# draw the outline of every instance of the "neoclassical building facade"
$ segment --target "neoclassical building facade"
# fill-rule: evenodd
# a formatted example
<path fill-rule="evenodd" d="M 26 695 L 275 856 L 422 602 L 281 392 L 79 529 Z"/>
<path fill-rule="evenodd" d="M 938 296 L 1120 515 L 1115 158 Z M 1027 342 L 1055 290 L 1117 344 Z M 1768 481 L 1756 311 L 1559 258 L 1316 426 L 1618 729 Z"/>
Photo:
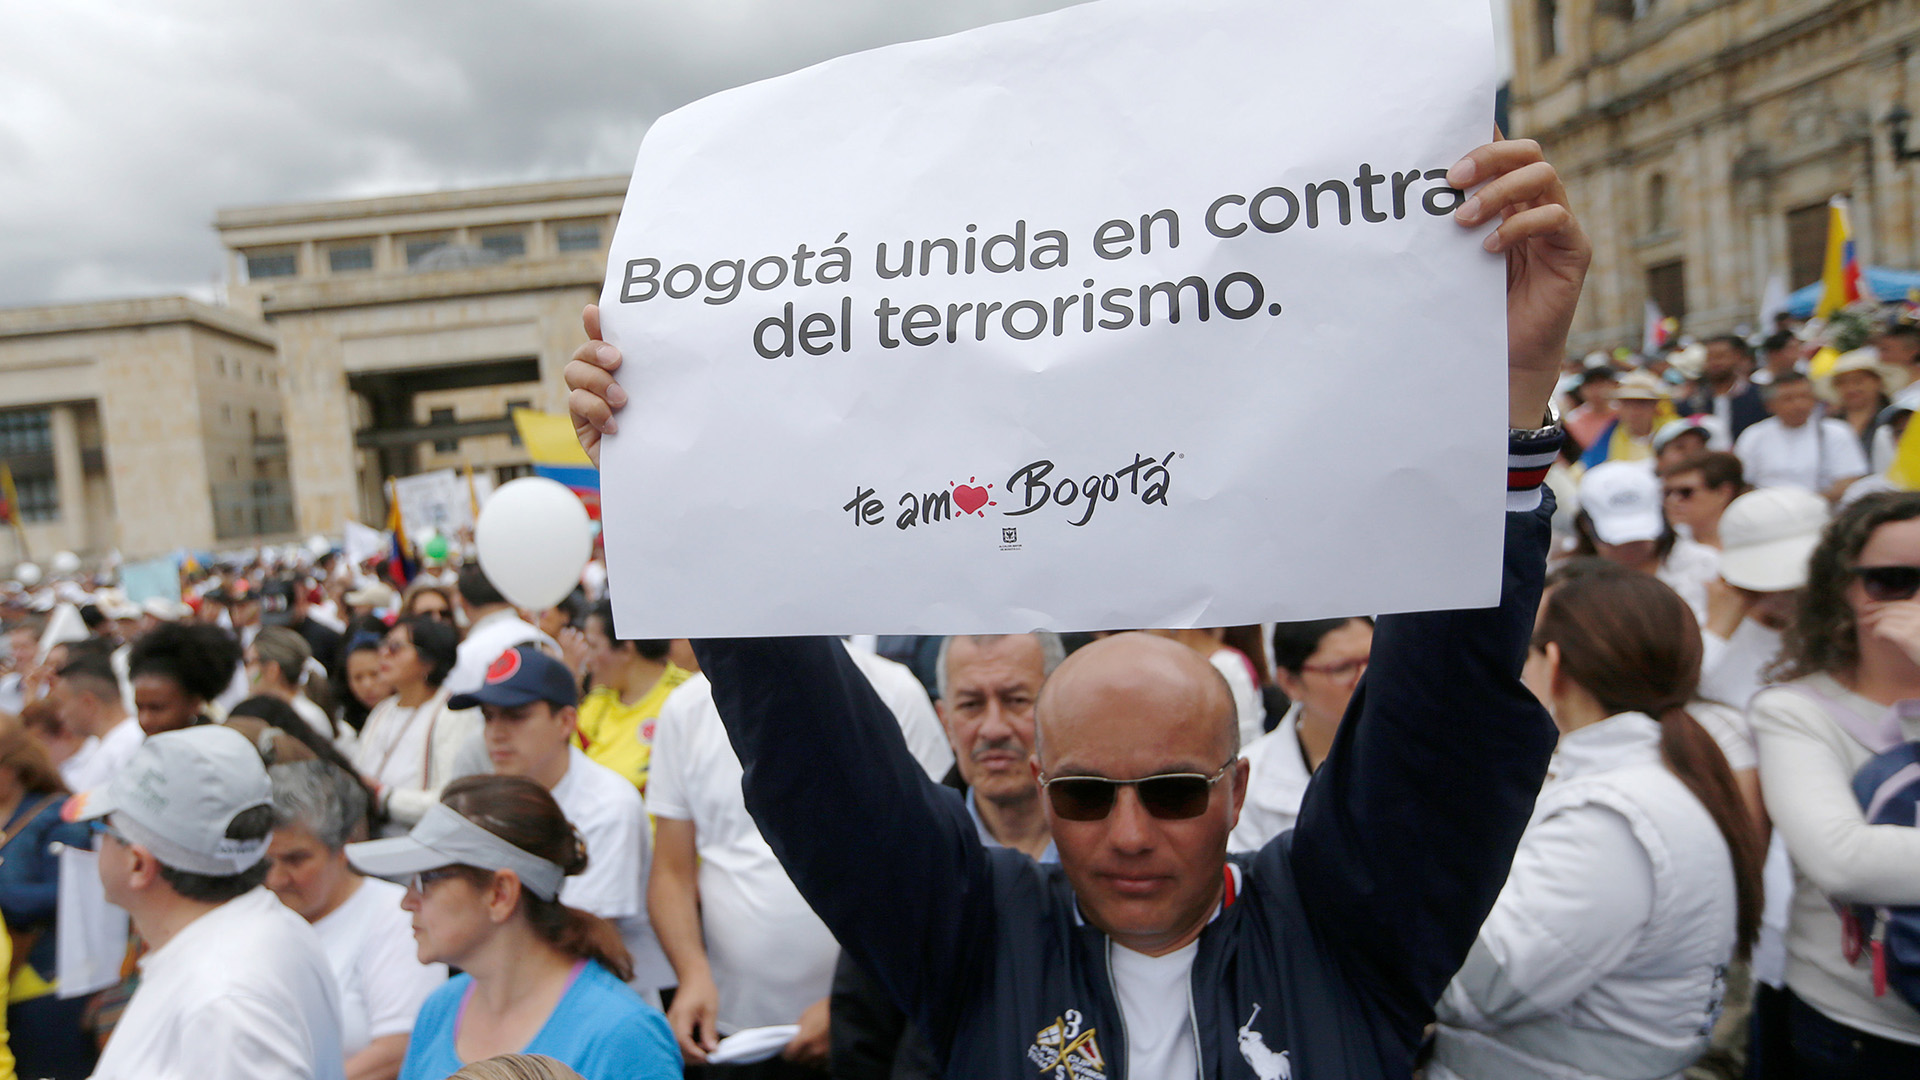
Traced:
<path fill-rule="evenodd" d="M 1571 344 L 1578 350 L 1638 344 L 1648 298 L 1696 336 L 1754 327 L 1771 278 L 1793 289 L 1819 279 L 1831 196 L 1847 195 L 1860 252 L 1869 264 L 1907 269 L 1920 265 L 1918 150 L 1900 157 L 1902 119 L 1920 98 L 1920 0 L 1512 0 L 1515 63 L 1510 110 L 1513 134 L 1539 139 L 1567 181 L 1573 204 L 1595 241 L 1596 254 Z"/>

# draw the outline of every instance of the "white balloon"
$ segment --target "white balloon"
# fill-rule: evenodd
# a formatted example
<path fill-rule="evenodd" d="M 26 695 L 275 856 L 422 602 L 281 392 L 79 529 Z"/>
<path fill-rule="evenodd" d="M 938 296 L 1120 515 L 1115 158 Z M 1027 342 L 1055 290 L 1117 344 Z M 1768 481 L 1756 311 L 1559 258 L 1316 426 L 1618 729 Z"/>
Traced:
<path fill-rule="evenodd" d="M 522 477 L 497 488 L 482 508 L 475 526 L 474 541 L 482 570 L 508 601 L 521 608 L 539 610 L 555 606 L 580 584 L 581 574 L 593 550 L 587 510 L 574 493 L 556 481 L 539 477 Z"/>
<path fill-rule="evenodd" d="M 51 570 L 57 575 L 67 575 L 76 573 L 80 570 L 81 562 L 78 556 L 70 551 L 60 551 L 53 556 L 51 562 Z"/>
<path fill-rule="evenodd" d="M 14 571 L 14 579 L 22 584 L 30 587 L 38 584 L 42 578 L 42 572 L 39 566 L 31 562 L 22 562 L 17 565 Z"/>
<path fill-rule="evenodd" d="M 315 534 L 306 541 L 306 550 L 315 559 L 322 558 L 331 552 L 333 545 L 325 536 Z"/>

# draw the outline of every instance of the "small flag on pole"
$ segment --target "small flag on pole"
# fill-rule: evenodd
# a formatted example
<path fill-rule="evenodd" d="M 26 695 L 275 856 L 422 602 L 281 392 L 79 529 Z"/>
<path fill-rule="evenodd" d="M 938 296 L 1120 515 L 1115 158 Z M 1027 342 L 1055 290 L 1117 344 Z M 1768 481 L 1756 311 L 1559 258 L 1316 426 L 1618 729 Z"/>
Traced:
<path fill-rule="evenodd" d="M 1649 298 L 1645 301 L 1643 317 L 1643 332 L 1642 355 L 1655 358 L 1672 339 L 1668 320 L 1663 314 L 1655 301 Z"/>
<path fill-rule="evenodd" d="M 405 531 L 399 498 L 396 478 L 388 477 L 387 487 L 390 503 L 387 528 L 391 535 L 391 547 L 388 563 L 389 575 L 392 585 L 403 589 L 412 579 L 418 568 L 417 562 L 412 556 L 410 547 Z"/>
<path fill-rule="evenodd" d="M 1847 197 L 1836 195 L 1829 201 L 1829 224 L 1821 294 L 1814 313 L 1815 317 L 1824 319 L 1852 303 L 1874 299 L 1871 288 L 1864 275 L 1851 229 Z"/>

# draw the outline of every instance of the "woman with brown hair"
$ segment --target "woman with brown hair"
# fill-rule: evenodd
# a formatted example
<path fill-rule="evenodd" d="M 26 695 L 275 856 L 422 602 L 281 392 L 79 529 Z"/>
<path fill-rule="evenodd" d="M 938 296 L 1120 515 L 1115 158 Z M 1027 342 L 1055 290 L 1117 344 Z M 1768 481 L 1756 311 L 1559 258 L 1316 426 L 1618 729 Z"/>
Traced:
<path fill-rule="evenodd" d="M 1901 741 L 1920 739 L 1920 717 L 1911 718 L 1906 705 L 1920 694 L 1920 492 L 1869 495 L 1839 510 L 1811 554 L 1807 576 L 1774 676 L 1786 684 L 1761 691 L 1749 706 L 1767 808 L 1793 862 L 1795 885 L 1786 929 L 1786 988 L 1757 1001 L 1756 1008 L 1779 1018 L 1787 1045 L 1772 1045 L 1803 1076 L 1920 1077 L 1920 1014 L 1897 993 L 1875 993 L 1871 950 L 1848 949 L 1835 903 L 1899 906 L 1920 904 L 1920 828 L 1869 824 L 1852 787 L 1855 772 L 1876 754 Z"/>
<path fill-rule="evenodd" d="M 422 616 L 439 620 L 451 627 L 456 626 L 455 613 L 454 591 L 451 587 L 419 580 L 408 586 L 400 603 L 399 618 Z"/>
<path fill-rule="evenodd" d="M 1562 732 L 1551 771 L 1516 853 L 1509 879 L 1465 964 L 1439 1003 L 1432 1080 L 1530 1076 L 1631 1078 L 1676 1076 L 1704 1052 L 1721 1000 L 1726 965 L 1749 950 L 1760 919 L 1762 846 L 1719 747 L 1685 710 L 1698 682 L 1701 648 L 1698 628 L 1679 595 L 1649 575 L 1609 573 L 1573 578 L 1547 592 L 1523 676 Z"/>
<path fill-rule="evenodd" d="M 443 962 L 463 970 L 422 1005 L 401 1072 L 401 1080 L 442 1080 L 467 1063 L 506 1053 L 541 1053 L 566 1064 L 590 1080 L 673 1080 L 681 1075 L 681 1056 L 664 1016 L 625 985 L 632 965 L 619 931 L 608 921 L 558 902 L 563 879 L 586 870 L 588 856 L 582 841 L 545 788 L 526 778 L 488 775 L 455 780 L 407 836 L 347 846 L 349 860 L 361 872 L 408 882 L 402 907 L 412 912 L 420 962 Z"/>
<path fill-rule="evenodd" d="M 37 741 L 17 720 L 0 715 L 0 909 L 13 942 L 6 1021 L 20 1076 L 78 1080 L 92 1073 L 95 1051 L 79 1026 L 86 999 L 60 1000 L 54 993 L 58 872 L 58 858 L 50 848 L 57 842 L 84 848 L 91 844 L 85 826 L 63 823 L 59 814 L 69 790 Z"/>

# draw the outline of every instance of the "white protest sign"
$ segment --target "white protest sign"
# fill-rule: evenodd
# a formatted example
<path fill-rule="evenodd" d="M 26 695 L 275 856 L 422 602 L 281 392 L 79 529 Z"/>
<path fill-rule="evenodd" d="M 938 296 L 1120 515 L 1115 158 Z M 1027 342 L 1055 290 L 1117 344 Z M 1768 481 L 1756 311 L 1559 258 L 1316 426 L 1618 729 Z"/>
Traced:
<path fill-rule="evenodd" d="M 58 855 L 58 905 L 56 929 L 56 967 L 59 999 L 69 999 L 93 993 L 119 982 L 126 955 L 129 923 L 127 913 L 107 900 L 98 873 L 98 856 L 92 851 L 63 845 Z"/>
<path fill-rule="evenodd" d="M 603 507 L 615 618 L 623 637 L 1209 626 L 1369 612 L 1491 605 L 1498 599 L 1506 414 L 1503 262 L 1449 216 L 1464 196 L 1445 185 L 1444 169 L 1492 135 L 1493 43 L 1485 0 L 1103 0 L 1043 16 L 846 57 L 700 101 L 657 121 L 643 144 L 613 244 L 600 312 L 632 399 L 603 450 Z"/>
<path fill-rule="evenodd" d="M 482 504 L 493 489 L 492 477 L 475 474 L 471 486 L 466 473 L 445 468 L 398 478 L 393 484 L 400 503 L 403 524 L 410 538 L 423 537 L 433 531 L 447 536 L 463 529 L 471 530 L 475 525 L 474 502 L 476 497 Z"/>

